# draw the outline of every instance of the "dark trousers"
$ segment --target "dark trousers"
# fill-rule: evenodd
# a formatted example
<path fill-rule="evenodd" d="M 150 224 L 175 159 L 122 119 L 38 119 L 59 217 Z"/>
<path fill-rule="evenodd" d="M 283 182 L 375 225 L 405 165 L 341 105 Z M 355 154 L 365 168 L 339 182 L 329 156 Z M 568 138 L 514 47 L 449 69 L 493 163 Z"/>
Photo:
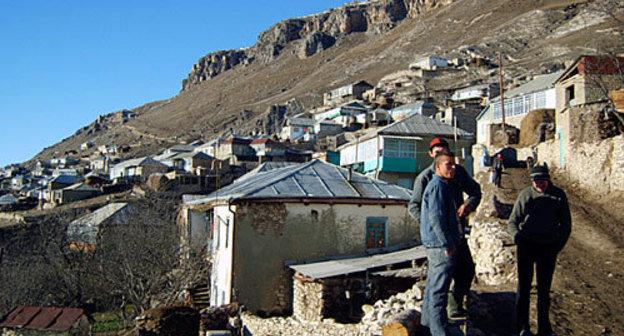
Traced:
<path fill-rule="evenodd" d="M 494 182 L 497 187 L 499 187 L 501 186 L 501 182 L 502 172 L 501 170 L 495 170 Z"/>
<path fill-rule="evenodd" d="M 538 316 L 538 335 L 547 335 L 552 333 L 552 329 L 549 318 L 550 298 L 550 291 L 557 255 L 559 251 L 555 246 L 534 244 L 526 241 L 518 241 L 517 250 L 518 286 L 516 300 L 516 309 L 517 327 L 518 331 L 530 329 L 529 320 L 529 316 L 530 294 L 534 269 L 534 265 L 536 275 L 538 300 L 537 304 Z"/>
<path fill-rule="evenodd" d="M 468 294 L 475 274 L 475 265 L 466 239 L 463 239 L 455 254 L 455 265 L 452 277 L 453 279 L 453 285 L 452 294 L 457 302 L 461 305 L 464 297 Z"/>

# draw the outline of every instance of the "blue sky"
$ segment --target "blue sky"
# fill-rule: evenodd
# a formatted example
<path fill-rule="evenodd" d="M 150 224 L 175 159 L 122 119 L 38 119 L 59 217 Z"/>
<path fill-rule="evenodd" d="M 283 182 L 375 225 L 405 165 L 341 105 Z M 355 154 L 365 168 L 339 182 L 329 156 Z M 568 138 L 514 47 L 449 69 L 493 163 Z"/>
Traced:
<path fill-rule="evenodd" d="M 127 108 L 131 109 L 152 101 L 173 97 L 180 91 L 181 83 L 197 60 L 209 52 L 252 46 L 259 34 L 275 23 L 284 19 L 312 14 L 340 6 L 348 1 L 341 0 L 317 0 L 313 1 L 289 0 L 257 1 L 108 1 L 26 1 L 0 0 L 0 113 L 2 127 L 0 131 L 0 167 L 16 162 L 28 160 L 45 147 L 55 144 L 96 119 L 99 115 Z"/>

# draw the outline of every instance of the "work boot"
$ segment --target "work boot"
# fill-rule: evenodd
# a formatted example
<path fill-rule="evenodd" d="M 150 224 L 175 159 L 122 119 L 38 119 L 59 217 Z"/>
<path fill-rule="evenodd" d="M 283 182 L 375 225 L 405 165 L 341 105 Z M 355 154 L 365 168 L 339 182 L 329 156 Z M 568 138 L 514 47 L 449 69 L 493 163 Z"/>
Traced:
<path fill-rule="evenodd" d="M 467 311 L 463 307 L 463 296 L 457 296 L 453 293 L 449 293 L 448 300 L 447 311 L 449 318 L 462 318 L 467 316 Z"/>

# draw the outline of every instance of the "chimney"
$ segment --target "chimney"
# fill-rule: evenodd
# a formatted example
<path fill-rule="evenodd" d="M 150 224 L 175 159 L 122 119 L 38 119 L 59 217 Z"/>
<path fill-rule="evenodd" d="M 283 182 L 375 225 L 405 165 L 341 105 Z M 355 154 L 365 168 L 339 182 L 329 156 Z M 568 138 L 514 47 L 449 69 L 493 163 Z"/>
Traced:
<path fill-rule="evenodd" d="M 352 170 L 351 166 L 348 170 L 348 181 L 351 181 L 352 177 Z"/>

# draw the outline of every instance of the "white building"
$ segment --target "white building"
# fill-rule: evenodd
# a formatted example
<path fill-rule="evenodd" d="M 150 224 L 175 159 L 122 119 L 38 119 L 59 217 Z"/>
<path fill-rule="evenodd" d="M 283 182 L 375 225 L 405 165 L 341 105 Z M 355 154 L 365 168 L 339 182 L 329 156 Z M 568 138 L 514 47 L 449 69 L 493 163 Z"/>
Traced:
<path fill-rule="evenodd" d="M 417 235 L 416 227 L 408 213 L 407 204 L 412 195 L 409 190 L 361 175 L 322 161 L 316 160 L 265 171 L 260 169 L 207 196 L 193 198 L 186 197 L 182 215 L 185 232 L 192 232 L 198 235 L 210 228 L 213 269 L 210 282 L 210 304 L 214 307 L 238 301 L 254 312 L 283 312 L 292 309 L 290 272 L 286 265 L 287 261 L 301 261 L 338 255 L 361 253 L 409 242 Z"/>
<path fill-rule="evenodd" d="M 538 109 L 555 109 L 556 105 L 556 91 L 554 85 L 563 72 L 559 71 L 554 73 L 538 76 L 531 81 L 510 90 L 504 92 L 505 112 L 505 123 L 513 126 L 519 128 L 522 120 L 530 111 Z M 488 143 L 491 136 L 489 133 L 490 128 L 489 125 L 502 123 L 503 119 L 501 97 L 496 97 L 477 117 L 477 143 L 483 144 Z"/>

